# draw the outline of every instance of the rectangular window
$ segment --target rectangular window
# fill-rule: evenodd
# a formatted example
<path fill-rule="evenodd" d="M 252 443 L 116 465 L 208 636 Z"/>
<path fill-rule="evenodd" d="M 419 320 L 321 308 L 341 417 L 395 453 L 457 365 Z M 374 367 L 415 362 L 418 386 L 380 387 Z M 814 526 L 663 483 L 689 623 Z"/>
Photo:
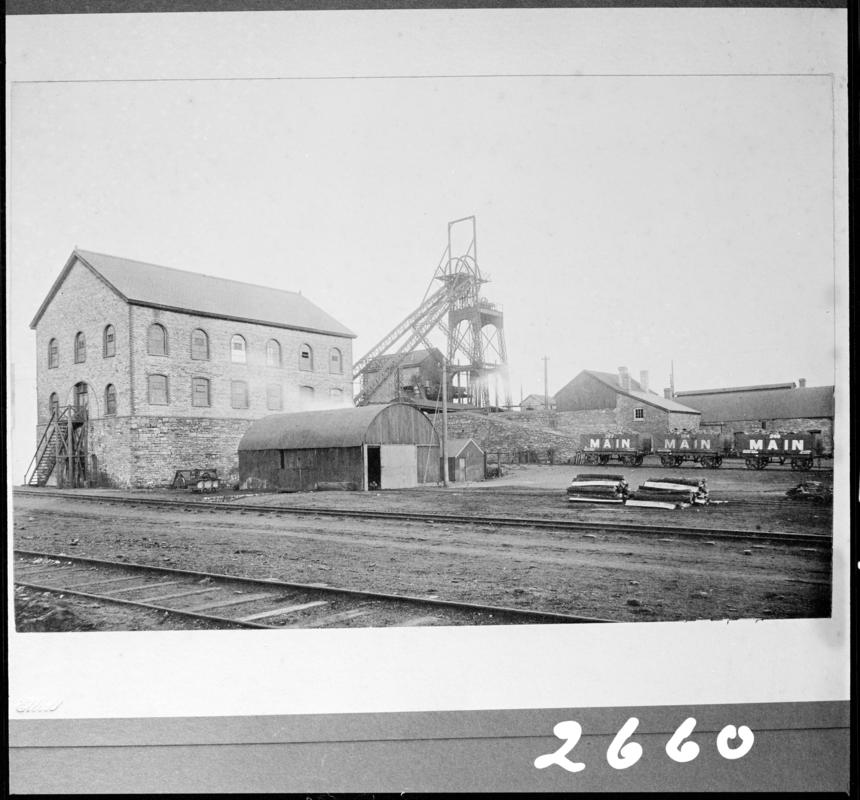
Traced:
<path fill-rule="evenodd" d="M 760 422 L 760 426 L 762 430 L 766 430 L 767 428 L 767 421 L 765 420 L 761 420 Z"/>
<path fill-rule="evenodd" d="M 209 379 L 197 377 L 192 379 L 192 405 L 196 407 L 210 407 L 210 384 Z"/>
<path fill-rule="evenodd" d="M 149 404 L 164 405 L 168 405 L 168 388 L 167 377 L 163 375 L 150 375 L 148 378 L 148 400 Z"/>
<path fill-rule="evenodd" d="M 249 407 L 248 383 L 244 381 L 231 381 L 231 407 L 237 409 L 243 409 Z"/>
<path fill-rule="evenodd" d="M 634 408 L 634 419 L 640 420 L 645 418 L 645 412 L 644 408 Z"/>
<path fill-rule="evenodd" d="M 283 407 L 282 394 L 282 388 L 280 384 L 269 384 L 267 387 L 267 410 L 281 411 Z"/>

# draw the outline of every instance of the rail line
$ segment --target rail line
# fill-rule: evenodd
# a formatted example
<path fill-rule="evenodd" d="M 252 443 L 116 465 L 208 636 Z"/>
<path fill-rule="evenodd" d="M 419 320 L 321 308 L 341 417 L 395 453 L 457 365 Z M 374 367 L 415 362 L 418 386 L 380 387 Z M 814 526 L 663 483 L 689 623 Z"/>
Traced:
<path fill-rule="evenodd" d="M 118 605 L 135 607 L 206 622 L 217 627 L 271 629 L 362 627 L 406 627 L 440 625 L 563 624 L 616 622 L 609 619 L 442 600 L 436 598 L 382 593 L 312 584 L 304 584 L 213 573 L 16 549 L 14 585 L 40 592 L 72 596 Z"/>
<path fill-rule="evenodd" d="M 177 500 L 161 498 L 134 498 L 91 494 L 85 495 L 39 490 L 20 490 L 16 488 L 15 493 L 29 496 L 56 497 L 87 502 L 106 502 L 120 505 L 183 509 L 190 508 L 205 508 L 214 512 L 240 512 L 270 515 L 296 515 L 396 521 L 425 522 L 436 524 L 469 525 L 479 524 L 483 526 L 537 528 L 564 531 L 602 533 L 610 532 L 646 536 L 668 536 L 687 539 L 716 539 L 762 541 L 785 544 L 806 544 L 813 543 L 830 545 L 832 538 L 829 534 L 782 532 L 717 528 L 683 528 L 678 525 L 654 525 L 606 521 L 598 522 L 542 517 L 529 518 L 441 514 L 425 512 L 411 512 L 352 509 L 323 508 L 303 506 L 264 506 L 230 501 L 220 502 L 207 502 L 203 500 Z"/>

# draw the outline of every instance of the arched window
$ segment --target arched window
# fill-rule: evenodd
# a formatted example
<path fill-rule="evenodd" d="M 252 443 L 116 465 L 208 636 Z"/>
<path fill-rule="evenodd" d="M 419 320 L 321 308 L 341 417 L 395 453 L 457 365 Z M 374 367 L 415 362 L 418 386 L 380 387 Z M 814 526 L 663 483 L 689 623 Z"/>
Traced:
<path fill-rule="evenodd" d="M 56 392 L 51 392 L 49 399 L 49 415 L 53 416 L 53 415 L 58 413 L 59 409 L 59 401 L 58 396 Z"/>
<path fill-rule="evenodd" d="M 56 338 L 52 338 L 49 342 L 48 347 L 48 368 L 57 368 L 59 364 L 59 350 L 58 341 Z"/>
<path fill-rule="evenodd" d="M 240 335 L 237 334 L 232 336 L 231 341 L 231 361 L 235 363 L 246 363 L 246 340 Z"/>
<path fill-rule="evenodd" d="M 116 349 L 115 338 L 115 331 L 114 326 L 109 324 L 104 328 L 103 335 L 103 357 L 110 357 L 115 356 Z"/>
<path fill-rule="evenodd" d="M 149 355 L 164 356 L 168 356 L 168 340 L 166 328 L 158 323 L 154 323 L 149 326 L 147 338 L 147 351 Z"/>
<path fill-rule="evenodd" d="M 114 384 L 107 384 L 105 391 L 105 415 L 116 415 L 116 390 Z"/>
<path fill-rule="evenodd" d="M 329 366 L 330 364 L 330 373 L 337 374 L 342 374 L 343 367 L 342 366 L 342 356 L 341 351 L 337 348 L 331 348 L 330 353 Z"/>
<path fill-rule="evenodd" d="M 281 347 L 278 341 L 271 339 L 266 343 L 266 360 L 267 366 L 274 367 L 281 367 Z"/>
<path fill-rule="evenodd" d="M 88 405 L 88 386 L 86 382 L 80 382 L 74 385 L 74 406 L 77 411 L 83 411 L 87 409 Z"/>
<path fill-rule="evenodd" d="M 209 339 L 207 333 L 201 329 L 194 329 L 191 335 L 191 358 L 195 360 L 209 360 Z"/>
<path fill-rule="evenodd" d="M 267 410 L 280 411 L 283 409 L 283 397 L 281 384 L 272 383 L 267 385 Z"/>
<path fill-rule="evenodd" d="M 192 380 L 192 405 L 196 407 L 210 407 L 210 382 L 207 378 L 199 377 L 194 377 Z"/>
<path fill-rule="evenodd" d="M 84 332 L 78 332 L 75 337 L 74 358 L 75 363 L 82 363 L 86 361 L 86 342 Z"/>
<path fill-rule="evenodd" d="M 302 344 L 300 351 L 299 368 L 304 371 L 313 371 L 313 352 L 311 347 L 307 344 Z"/>
<path fill-rule="evenodd" d="M 313 403 L 315 392 L 314 387 L 308 386 L 300 386 L 300 400 L 303 406 Z"/>
<path fill-rule="evenodd" d="M 154 374 L 148 376 L 148 400 L 149 404 L 158 405 L 168 405 L 168 381 L 165 375 Z"/>

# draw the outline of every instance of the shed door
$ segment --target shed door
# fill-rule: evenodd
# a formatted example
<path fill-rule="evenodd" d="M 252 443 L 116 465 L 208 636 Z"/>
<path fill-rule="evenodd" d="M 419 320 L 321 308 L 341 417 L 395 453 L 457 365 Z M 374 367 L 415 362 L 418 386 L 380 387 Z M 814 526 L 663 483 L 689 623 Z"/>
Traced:
<path fill-rule="evenodd" d="M 388 489 L 411 487 L 416 486 L 417 474 L 417 449 L 415 445 L 381 445 L 381 488 Z"/>

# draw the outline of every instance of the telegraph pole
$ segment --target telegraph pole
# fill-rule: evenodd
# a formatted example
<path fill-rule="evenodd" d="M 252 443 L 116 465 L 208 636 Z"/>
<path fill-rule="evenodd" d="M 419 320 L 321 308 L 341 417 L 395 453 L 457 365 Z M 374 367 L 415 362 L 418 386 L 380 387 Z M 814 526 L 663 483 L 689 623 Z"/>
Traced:
<path fill-rule="evenodd" d="M 548 378 L 548 374 L 547 367 L 548 357 L 544 356 L 542 359 L 544 363 L 544 390 L 545 410 L 548 411 L 549 409 Z"/>
<path fill-rule="evenodd" d="M 447 377 L 446 360 L 443 356 L 442 363 L 442 403 L 443 429 L 442 446 L 441 450 L 442 454 L 443 474 L 443 486 L 448 487 L 449 474 L 447 448 L 447 437 L 448 433 L 447 424 Z"/>

